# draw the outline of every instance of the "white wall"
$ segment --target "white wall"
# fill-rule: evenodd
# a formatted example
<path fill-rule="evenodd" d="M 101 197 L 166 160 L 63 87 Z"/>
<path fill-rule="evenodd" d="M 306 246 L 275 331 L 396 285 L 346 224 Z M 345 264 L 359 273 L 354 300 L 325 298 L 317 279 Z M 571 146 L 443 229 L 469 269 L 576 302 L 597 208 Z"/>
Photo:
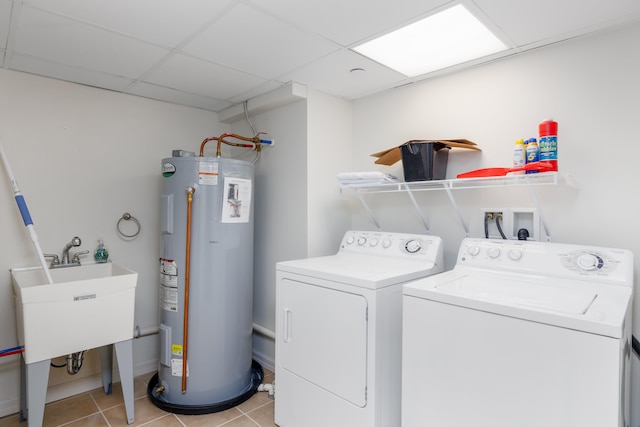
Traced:
<path fill-rule="evenodd" d="M 307 161 L 308 223 L 307 227 L 308 243 L 308 257 L 322 256 L 335 253 L 344 234 L 350 227 L 350 211 L 339 197 L 336 175 L 342 172 L 350 171 L 352 167 L 352 103 L 310 89 L 308 96 L 308 152 Z"/>
<path fill-rule="evenodd" d="M 640 243 L 638 231 L 637 171 L 640 148 L 638 141 L 640 109 L 640 56 L 637 46 L 640 35 L 640 24 L 636 23 L 617 30 L 554 45 L 525 54 L 357 101 L 354 105 L 354 171 L 379 170 L 396 173 L 402 177 L 401 164 L 388 167 L 374 165 L 370 154 L 415 138 L 467 138 L 476 142 L 484 150 L 480 153 L 456 149 L 450 153 L 447 177 L 454 178 L 458 173 L 484 167 L 511 167 L 514 140 L 518 138 L 537 137 L 537 124 L 552 116 L 559 124 L 558 151 L 560 172 L 572 174 L 581 188 L 576 190 L 564 186 L 538 187 L 536 191 L 550 226 L 552 241 L 629 249 L 636 254 L 635 277 L 639 277 Z M 534 206 L 526 188 L 510 189 L 460 190 L 454 193 L 461 210 L 469 221 L 473 237 L 482 237 L 480 207 Z M 432 234 L 441 236 L 445 243 L 446 269 L 453 267 L 458 247 L 464 235 L 444 192 L 419 193 L 419 201 L 430 222 Z M 384 230 L 416 232 L 424 231 L 407 195 L 393 194 L 370 197 Z M 374 229 L 362 208 L 358 206 L 353 213 L 353 226 Z M 634 334 L 640 335 L 639 297 L 636 292 L 634 315 Z M 634 369 L 635 411 L 638 411 L 640 376 Z"/>
<path fill-rule="evenodd" d="M 256 165 L 255 201 L 254 323 L 275 332 L 275 268 L 276 262 L 335 253 L 343 233 L 350 227 L 350 212 L 338 198 L 336 174 L 351 167 L 350 143 L 351 139 L 351 103 L 308 89 L 306 99 L 258 114 L 249 116 L 257 132 L 267 132 L 269 137 L 275 140 L 275 147 L 265 147 Z M 266 367 L 273 370 L 275 366 L 275 344 L 273 339 L 254 333 L 253 345 L 254 357 Z M 233 131 L 245 135 L 251 135 L 253 131 L 244 118 L 232 124 Z"/>
<path fill-rule="evenodd" d="M 279 261 L 305 257 L 307 244 L 307 180 L 306 167 L 307 147 L 306 143 L 307 127 L 306 121 L 307 113 L 306 100 L 300 100 L 250 117 L 257 132 L 268 132 L 268 137 L 275 140 L 274 147 L 264 147 L 255 169 L 254 298 L 254 323 L 264 327 L 275 332 L 275 264 Z M 253 343 L 254 358 L 264 366 L 273 370 L 275 350 L 274 341 L 265 336 L 254 334 Z M 245 120 L 242 119 L 232 124 L 233 132 L 243 135 L 252 135 L 253 131 Z"/>
<path fill-rule="evenodd" d="M 139 278 L 136 293 L 136 323 L 143 328 L 158 324 L 158 260 L 160 252 L 159 218 L 160 170 L 161 159 L 169 156 L 176 147 L 198 152 L 200 142 L 207 136 L 218 135 L 229 130 L 227 125 L 219 123 L 214 113 L 0 69 L 0 136 L 18 183 L 30 210 L 43 252 L 60 253 L 73 236 L 80 236 L 83 242 L 80 249 L 94 250 L 98 238 L 104 238 L 112 260 L 138 272 Z M 17 346 L 13 303 L 9 271 L 13 267 L 39 265 L 16 205 L 4 168 L 0 166 L 0 312 L 0 349 Z M 91 352 L 78 376 L 70 376 L 61 369 L 52 369 L 48 399 L 55 399 L 99 386 L 97 357 Z M 18 411 L 19 375 L 19 356 L 0 357 L 0 416 Z M 155 370 L 157 358 L 156 336 L 134 340 L 134 371 L 136 375 Z M 126 241 L 116 235 L 116 223 L 124 212 L 129 212 L 141 222 L 142 230 L 137 239 Z"/>

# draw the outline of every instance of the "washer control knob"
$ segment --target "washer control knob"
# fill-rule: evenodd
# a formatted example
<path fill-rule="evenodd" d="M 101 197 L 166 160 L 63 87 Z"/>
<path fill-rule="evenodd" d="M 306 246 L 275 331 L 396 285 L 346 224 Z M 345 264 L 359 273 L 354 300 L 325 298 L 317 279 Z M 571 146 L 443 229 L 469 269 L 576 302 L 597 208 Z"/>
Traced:
<path fill-rule="evenodd" d="M 346 243 L 350 245 L 351 244 L 353 244 L 355 240 L 353 236 L 352 237 L 351 235 L 347 237 L 346 242 Z"/>
<path fill-rule="evenodd" d="M 488 249 L 488 254 L 490 258 L 494 258 L 494 259 L 500 256 L 500 249 L 496 247 L 492 247 Z"/>
<path fill-rule="evenodd" d="M 523 254 L 521 250 L 519 249 L 513 249 L 509 251 L 509 256 L 512 260 L 516 261 L 522 258 Z"/>
<path fill-rule="evenodd" d="M 369 245 L 369 246 L 374 247 L 378 245 L 379 241 L 377 238 L 374 238 L 370 240 Z"/>
<path fill-rule="evenodd" d="M 478 255 L 480 251 L 480 248 L 476 245 L 474 245 L 467 248 L 467 251 L 469 255 L 474 256 Z"/>
<path fill-rule="evenodd" d="M 390 239 L 386 238 L 382 240 L 382 247 L 385 248 L 385 249 L 390 247 L 392 242 L 391 241 Z"/>
<path fill-rule="evenodd" d="M 581 254 L 577 259 L 577 263 L 580 268 L 584 270 L 588 270 L 589 271 L 598 268 L 599 262 L 598 257 L 592 254 Z"/>
<path fill-rule="evenodd" d="M 364 236 L 357 238 L 357 244 L 360 246 L 364 246 L 367 240 L 366 237 L 362 237 Z"/>
<path fill-rule="evenodd" d="M 412 253 L 416 253 L 421 249 L 421 245 L 419 241 L 412 239 L 408 241 L 407 241 L 405 245 L 405 248 L 407 252 Z"/>

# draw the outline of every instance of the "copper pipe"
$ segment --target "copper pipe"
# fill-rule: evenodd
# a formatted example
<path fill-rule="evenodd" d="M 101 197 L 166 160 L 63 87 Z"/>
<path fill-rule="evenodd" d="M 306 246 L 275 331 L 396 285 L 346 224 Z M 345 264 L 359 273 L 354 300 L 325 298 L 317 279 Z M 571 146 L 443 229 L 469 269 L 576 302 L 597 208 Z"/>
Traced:
<path fill-rule="evenodd" d="M 224 138 L 228 137 L 232 137 L 238 139 L 254 143 L 256 147 L 260 144 L 260 140 L 258 135 L 250 138 L 231 133 L 226 133 L 221 135 L 217 138 L 218 142 L 217 146 L 216 157 L 221 157 L 221 143 L 223 142 L 230 145 L 234 145 L 235 144 L 224 140 Z"/>
<path fill-rule="evenodd" d="M 190 269 L 190 257 L 191 235 L 191 225 L 192 209 L 193 195 L 195 192 L 195 188 L 191 187 L 187 187 L 187 210 L 186 233 L 186 244 L 185 267 L 184 301 L 183 336 L 183 346 L 182 350 L 183 354 L 182 375 L 182 394 L 186 393 L 187 387 L 187 373 L 188 351 L 188 329 L 189 307 L 189 291 Z"/>
<path fill-rule="evenodd" d="M 203 140 L 200 146 L 200 157 L 204 157 L 204 148 L 207 142 L 214 140 L 215 140 L 219 139 L 215 137 L 210 137 Z"/>
<path fill-rule="evenodd" d="M 261 132 L 253 137 L 246 137 L 239 135 L 231 133 L 225 133 L 217 137 L 210 137 L 203 140 L 200 146 L 200 157 L 204 157 L 204 149 L 207 142 L 215 140 L 218 141 L 217 146 L 216 153 L 216 157 L 221 157 L 221 144 L 224 143 L 228 145 L 246 148 L 255 148 L 257 151 L 261 151 L 261 141 L 258 135 L 264 134 L 264 132 Z M 230 137 L 238 139 L 245 141 L 251 142 L 253 144 L 234 143 L 234 142 L 227 141 L 223 138 L 228 138 Z"/>

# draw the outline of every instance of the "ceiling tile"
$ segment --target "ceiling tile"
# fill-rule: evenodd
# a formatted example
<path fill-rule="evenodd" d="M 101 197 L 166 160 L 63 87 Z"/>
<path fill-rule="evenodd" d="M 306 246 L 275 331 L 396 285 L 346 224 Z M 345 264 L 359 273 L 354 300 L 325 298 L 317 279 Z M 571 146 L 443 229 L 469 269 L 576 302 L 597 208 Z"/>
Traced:
<path fill-rule="evenodd" d="M 142 82 L 138 82 L 126 90 L 126 93 L 164 101 L 216 111 L 220 111 L 233 105 L 229 102 L 218 99 L 185 92 L 148 83 Z"/>
<path fill-rule="evenodd" d="M 397 86 L 441 75 L 631 21 L 640 19 L 640 0 L 613 0 L 590 2 L 576 0 L 342 0 L 0 0 L 0 66 L 7 68 L 215 111 L 263 94 L 291 81 L 347 99 L 355 99 Z M 463 4 L 511 46 L 512 50 L 410 79 L 352 51 L 354 46 L 459 3 Z M 349 73 L 355 67 L 367 71 Z"/>
<path fill-rule="evenodd" d="M 15 70 L 22 71 L 66 81 L 117 91 L 121 91 L 131 84 L 133 80 L 117 76 L 96 71 L 67 66 L 63 64 L 58 64 L 19 54 L 13 53 L 11 60 L 11 68 Z"/>
<path fill-rule="evenodd" d="M 216 63 L 269 79 L 274 78 L 291 69 L 296 68 L 339 49 L 338 46 L 322 38 L 297 29 L 247 6 L 240 4 L 226 14 L 209 28 L 184 47 L 184 51 Z"/>
<path fill-rule="evenodd" d="M 286 82 L 281 82 L 271 80 L 273 81 L 268 81 L 245 92 L 239 94 L 235 96 L 228 98 L 228 101 L 234 104 L 240 103 L 244 101 L 258 96 L 272 91 L 286 84 Z"/>
<path fill-rule="evenodd" d="M 175 47 L 210 20 L 217 16 L 236 0 L 182 0 L 178 1 L 158 0 L 25 0 L 24 4 L 40 8 L 99 26 L 146 41 L 164 46 Z"/>
<path fill-rule="evenodd" d="M 0 50 L 4 50 L 7 44 L 10 25 L 11 14 L 12 6 L 12 2 L 5 0 L 0 0 Z"/>
<path fill-rule="evenodd" d="M 176 54 L 143 80 L 151 83 L 192 93 L 221 99 L 225 99 L 241 92 L 245 92 L 265 82 L 265 80 L 248 74 L 237 71 L 182 54 Z"/>
<path fill-rule="evenodd" d="M 255 5 L 305 29 L 322 35 L 337 42 L 342 46 L 350 46 L 357 42 L 375 35 L 379 35 L 402 24 L 415 21 L 419 17 L 445 4 L 455 4 L 450 0 L 346 0 L 303 1 L 299 0 L 271 0 L 267 2 L 251 0 Z"/>
<path fill-rule="evenodd" d="M 350 50 L 345 49 L 331 55 L 293 72 L 286 74 L 283 78 L 301 83 L 324 91 L 328 93 L 352 99 L 380 90 L 386 89 L 409 82 L 406 76 L 382 66 Z M 365 71 L 356 70 L 352 72 L 353 69 L 361 69 Z"/>
<path fill-rule="evenodd" d="M 590 32 L 601 28 L 606 24 L 620 22 L 640 17 L 640 1 L 634 0 L 599 1 L 569 0 L 545 0 L 509 2 L 502 0 L 474 0 L 475 4 L 509 37 L 518 45 L 522 46 L 549 39 L 548 43 L 567 38 L 578 33 Z"/>
<path fill-rule="evenodd" d="M 56 63 L 63 63 L 68 65 L 130 78 L 136 78 L 167 54 L 167 50 L 108 31 L 35 9 L 23 6 L 21 10 L 18 32 L 15 40 L 14 51 L 21 54 L 37 57 Z"/>

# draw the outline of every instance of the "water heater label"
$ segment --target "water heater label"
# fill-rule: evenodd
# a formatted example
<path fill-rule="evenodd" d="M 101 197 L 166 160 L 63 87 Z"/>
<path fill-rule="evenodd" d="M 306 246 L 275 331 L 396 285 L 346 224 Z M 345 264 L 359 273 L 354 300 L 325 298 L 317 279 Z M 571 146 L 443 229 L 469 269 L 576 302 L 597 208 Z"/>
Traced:
<path fill-rule="evenodd" d="M 218 163 L 204 162 L 199 163 L 198 181 L 200 185 L 218 185 Z"/>
<path fill-rule="evenodd" d="M 172 312 L 178 312 L 178 269 L 175 261 L 161 258 L 160 261 L 160 283 L 159 296 L 161 309 Z"/>
<path fill-rule="evenodd" d="M 172 376 L 176 376 L 181 377 L 182 375 L 182 370 L 183 360 L 181 359 L 171 359 L 171 364 Z M 189 372 L 188 363 L 187 364 L 187 377 L 189 376 Z"/>
<path fill-rule="evenodd" d="M 245 223 L 249 222 L 250 208 L 251 207 L 252 183 L 250 179 L 225 177 L 224 182 L 224 200 L 222 210 L 221 222 L 226 223 Z"/>
<path fill-rule="evenodd" d="M 159 294 L 160 304 L 161 309 L 172 312 L 178 312 L 178 292 L 177 288 L 165 286 L 161 285 Z"/>
<path fill-rule="evenodd" d="M 183 352 L 182 353 L 183 346 L 180 344 L 172 344 L 171 349 L 172 355 L 177 356 L 182 356 Z"/>
<path fill-rule="evenodd" d="M 177 266 L 174 260 L 160 259 L 160 284 L 166 286 L 177 287 Z"/>

